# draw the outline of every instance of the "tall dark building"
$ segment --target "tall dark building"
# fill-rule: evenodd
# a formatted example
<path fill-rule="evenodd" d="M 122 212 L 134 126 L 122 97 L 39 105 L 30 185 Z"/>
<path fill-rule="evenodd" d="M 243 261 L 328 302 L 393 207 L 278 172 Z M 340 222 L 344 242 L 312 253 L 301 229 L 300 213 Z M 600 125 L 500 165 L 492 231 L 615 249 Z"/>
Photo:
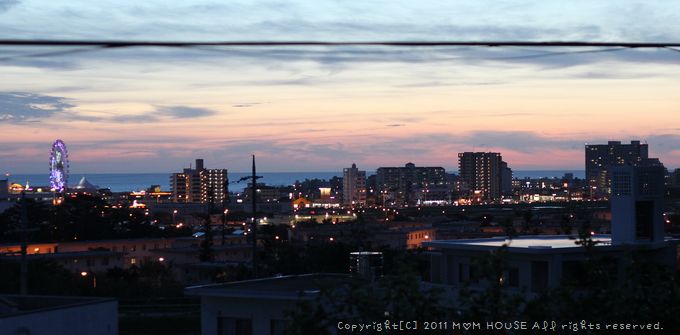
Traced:
<path fill-rule="evenodd" d="M 512 170 L 505 161 L 501 161 L 501 196 L 512 196 L 513 194 L 512 178 L 513 174 Z"/>
<path fill-rule="evenodd" d="M 633 141 L 629 144 L 623 144 L 619 141 L 609 141 L 608 144 L 585 145 L 585 160 L 586 178 L 591 194 L 599 194 L 601 195 L 610 194 L 611 182 L 609 174 L 609 170 L 614 166 L 628 165 L 635 166 L 639 165 L 643 160 L 648 159 L 648 145 L 639 143 L 641 141 Z"/>
<path fill-rule="evenodd" d="M 397 199 L 407 202 L 411 202 L 411 193 L 417 189 L 425 189 L 429 187 L 441 186 L 446 185 L 446 175 L 444 167 L 417 167 L 412 163 L 408 162 L 404 167 L 379 167 L 376 174 L 376 186 L 379 191 L 395 193 Z"/>
<path fill-rule="evenodd" d="M 674 187 L 680 187 L 680 168 L 676 168 L 673 172 L 670 173 L 668 182 L 669 186 Z"/>
<path fill-rule="evenodd" d="M 664 238 L 663 210 L 664 206 L 664 187 L 665 169 L 658 159 L 643 159 L 636 165 L 610 165 L 609 172 L 611 179 L 611 199 L 610 197 L 612 216 L 612 243 L 617 244 L 632 244 L 644 241 L 653 242 L 663 242 Z"/>
<path fill-rule="evenodd" d="M 467 190 L 478 197 L 482 200 L 493 201 L 501 199 L 502 195 L 510 195 L 512 192 L 512 172 L 507 163 L 503 161 L 500 153 L 486 152 L 465 152 L 458 154 L 459 160 L 459 167 L 460 181 L 464 184 L 462 188 Z"/>

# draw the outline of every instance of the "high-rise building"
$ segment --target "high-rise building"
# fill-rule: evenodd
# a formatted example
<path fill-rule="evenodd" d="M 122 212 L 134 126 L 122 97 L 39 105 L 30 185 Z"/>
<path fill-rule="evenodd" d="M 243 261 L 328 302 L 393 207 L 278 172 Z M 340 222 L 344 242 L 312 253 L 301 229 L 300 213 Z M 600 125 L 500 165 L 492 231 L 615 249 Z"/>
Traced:
<path fill-rule="evenodd" d="M 228 193 L 228 182 L 227 169 L 204 169 L 199 173 L 201 182 L 201 202 L 206 203 L 210 203 L 216 205 L 223 205 L 227 199 Z"/>
<path fill-rule="evenodd" d="M 467 190 L 481 200 L 493 201 L 501 199 L 502 195 L 511 195 L 512 191 L 512 170 L 508 167 L 507 163 L 503 161 L 500 153 L 488 152 L 465 152 L 458 154 L 459 160 L 459 171 L 461 183 L 463 184 L 462 189 Z"/>
<path fill-rule="evenodd" d="M 343 203 L 348 205 L 361 204 L 366 204 L 366 172 L 358 169 L 354 163 L 353 163 L 351 168 L 343 168 Z"/>
<path fill-rule="evenodd" d="M 379 167 L 376 174 L 376 187 L 378 191 L 392 193 L 395 200 L 411 203 L 415 198 L 411 196 L 414 191 L 426 189 L 433 187 L 442 186 L 446 185 L 446 175 L 444 167 L 416 167 L 413 163 L 409 162 L 403 167 Z"/>
<path fill-rule="evenodd" d="M 501 196 L 512 196 L 513 194 L 512 175 L 513 177 L 512 170 L 507 163 L 501 160 Z"/>
<path fill-rule="evenodd" d="M 172 198 L 174 202 L 200 202 L 201 197 L 200 186 L 200 175 L 193 169 L 184 169 L 184 171 L 180 173 L 172 173 L 170 179 L 170 187 L 172 194 Z"/>
<path fill-rule="evenodd" d="M 665 169 L 658 159 L 643 159 L 636 165 L 617 165 L 609 167 L 609 173 L 611 177 L 611 195 L 610 199 L 612 215 L 612 244 L 629 244 L 643 242 L 663 242 L 664 238 L 663 210 Z"/>
<path fill-rule="evenodd" d="M 669 186 L 674 187 L 680 187 L 680 168 L 676 168 L 673 172 L 670 173 L 668 182 Z"/>
<path fill-rule="evenodd" d="M 629 144 L 623 144 L 619 141 L 609 141 L 608 144 L 585 145 L 585 160 L 586 178 L 591 194 L 598 194 L 602 195 L 610 193 L 610 182 L 609 171 L 612 166 L 628 165 L 637 166 L 643 160 L 648 158 L 648 145 L 639 143 L 641 141 L 633 141 Z"/>
<path fill-rule="evenodd" d="M 194 202 L 209 203 L 217 205 L 222 205 L 227 198 L 228 194 L 228 178 L 226 169 L 205 169 L 203 159 L 196 159 L 196 163 L 195 168 L 184 169 L 182 173 L 173 173 L 170 179 L 172 198 L 174 202 Z"/>

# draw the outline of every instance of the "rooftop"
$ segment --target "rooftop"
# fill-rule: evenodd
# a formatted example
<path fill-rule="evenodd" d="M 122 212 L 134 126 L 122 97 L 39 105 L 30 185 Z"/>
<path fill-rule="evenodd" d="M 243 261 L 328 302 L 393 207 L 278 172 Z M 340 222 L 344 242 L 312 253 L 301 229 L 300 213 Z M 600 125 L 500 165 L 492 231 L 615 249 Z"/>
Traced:
<path fill-rule="evenodd" d="M 47 253 L 43 253 L 27 254 L 28 259 L 65 259 L 78 258 L 101 257 L 111 257 L 122 256 L 126 253 L 122 252 L 117 252 L 106 250 L 90 250 L 86 251 L 63 252 Z M 20 252 L 15 252 L 11 253 L 0 254 L 0 257 L 6 257 L 5 260 L 14 260 L 16 261 L 20 259 Z"/>
<path fill-rule="evenodd" d="M 58 309 L 75 307 L 92 304 L 115 302 L 115 299 L 103 298 L 77 297 L 51 296 L 43 296 L 29 295 L 25 296 L 19 295 L 0 295 L 0 319 L 6 317 L 10 317 L 23 314 L 34 313 Z"/>
<path fill-rule="evenodd" d="M 233 282 L 221 284 L 216 284 L 188 287 L 184 290 L 187 295 L 220 297 L 235 298 L 246 298 L 291 299 L 296 299 L 307 296 L 312 297 L 318 294 L 321 289 L 329 287 L 335 288 L 340 284 L 348 282 L 351 278 L 348 274 L 323 273 L 308 274 L 273 277 Z"/>
<path fill-rule="evenodd" d="M 533 235 L 529 236 L 519 236 L 512 239 L 505 237 L 477 238 L 473 239 L 441 240 L 422 243 L 424 246 L 442 249 L 473 250 L 487 250 L 496 249 L 506 245 L 511 252 L 530 253 L 563 252 L 580 252 L 583 247 L 577 244 L 575 237 L 566 235 Z M 605 247 L 610 248 L 620 246 L 612 245 L 611 235 L 603 235 L 592 235 L 593 241 L 597 242 L 596 247 L 601 248 Z M 641 242 L 640 246 L 648 246 L 652 247 L 665 244 Z"/>

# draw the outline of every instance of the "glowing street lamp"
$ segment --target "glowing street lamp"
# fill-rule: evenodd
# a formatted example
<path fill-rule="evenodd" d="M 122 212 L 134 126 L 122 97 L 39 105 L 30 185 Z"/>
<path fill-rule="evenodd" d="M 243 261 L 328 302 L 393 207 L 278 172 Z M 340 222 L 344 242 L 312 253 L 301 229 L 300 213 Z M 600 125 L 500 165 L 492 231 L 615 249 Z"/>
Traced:
<path fill-rule="evenodd" d="M 86 277 L 90 274 L 92 274 L 93 282 L 93 288 L 95 288 L 96 290 L 97 285 L 96 276 L 94 272 L 88 273 L 87 271 L 83 271 L 80 273 L 81 277 L 85 278 Z"/>

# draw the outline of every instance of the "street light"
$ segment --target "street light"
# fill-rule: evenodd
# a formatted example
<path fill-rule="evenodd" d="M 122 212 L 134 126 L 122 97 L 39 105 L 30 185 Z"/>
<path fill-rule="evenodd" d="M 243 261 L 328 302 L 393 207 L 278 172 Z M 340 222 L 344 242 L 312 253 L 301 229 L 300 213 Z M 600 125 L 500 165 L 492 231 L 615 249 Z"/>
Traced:
<path fill-rule="evenodd" d="M 225 209 L 223 213 L 222 236 L 221 244 L 224 245 L 225 243 L 226 226 L 227 216 L 229 209 Z"/>
<path fill-rule="evenodd" d="M 91 272 L 93 280 L 93 288 L 95 288 L 96 290 L 97 285 L 96 278 L 96 274 L 93 272 Z M 87 277 L 90 273 L 87 272 L 87 271 L 83 271 L 79 274 L 83 277 Z"/>

